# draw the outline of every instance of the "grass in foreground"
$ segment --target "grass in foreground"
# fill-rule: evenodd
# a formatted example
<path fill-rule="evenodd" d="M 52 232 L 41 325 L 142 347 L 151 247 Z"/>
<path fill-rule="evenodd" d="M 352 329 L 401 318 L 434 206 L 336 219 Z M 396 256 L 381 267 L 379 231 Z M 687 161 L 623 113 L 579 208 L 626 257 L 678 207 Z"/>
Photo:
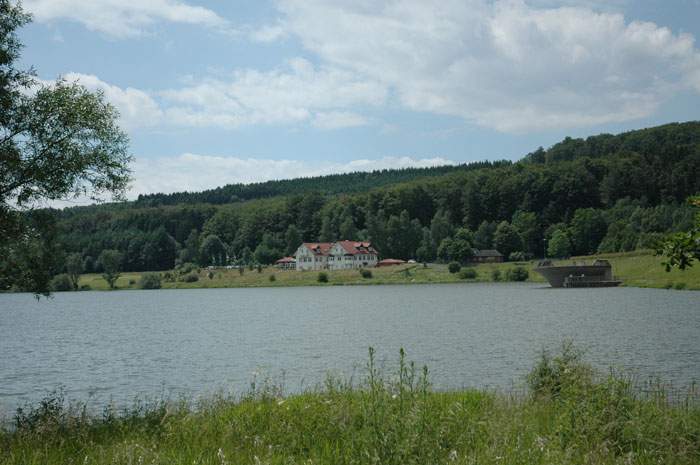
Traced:
<path fill-rule="evenodd" d="M 198 282 L 163 282 L 163 288 L 217 288 L 240 287 L 268 287 L 336 285 L 385 284 L 419 284 L 440 283 L 493 282 L 493 271 L 499 269 L 501 276 L 505 276 L 507 270 L 520 265 L 529 271 L 528 282 L 545 283 L 544 279 L 532 270 L 538 261 L 519 263 L 480 264 L 468 268 L 476 270 L 476 277 L 472 279 L 461 279 L 458 273 L 449 273 L 447 265 L 431 264 L 424 268 L 422 264 L 406 265 L 371 269 L 372 278 L 363 278 L 357 270 L 328 271 L 329 283 L 318 283 L 318 272 L 281 271 L 271 267 L 264 268 L 261 272 L 246 269 L 242 276 L 237 270 L 218 269 L 213 271 L 211 280 L 208 276 L 209 271 L 203 268 L 198 274 Z M 591 261 L 597 258 L 607 259 L 612 263 L 614 274 L 623 280 L 624 286 L 700 290 L 700 264 L 683 271 L 675 269 L 667 273 L 661 263 L 664 258 L 656 256 L 650 251 L 638 251 L 626 253 L 598 255 L 586 257 L 576 257 L 572 260 L 584 260 Z M 108 290 L 107 284 L 99 274 L 86 274 L 81 277 L 80 285 L 85 285 L 94 290 Z M 123 273 L 117 282 L 118 289 L 139 289 L 140 273 Z"/>
<path fill-rule="evenodd" d="M 161 403 L 118 413 L 108 409 L 101 418 L 91 417 L 80 409 L 66 411 L 61 400 L 47 400 L 37 408 L 17 415 L 15 430 L 0 432 L 0 463 L 5 464 L 214 464 L 475 464 L 700 464 L 700 410 L 694 402 L 669 403 L 661 390 L 639 397 L 626 379 L 618 376 L 597 377 L 569 344 L 554 359 L 544 355 L 529 377 L 530 394 L 522 398 L 477 391 L 437 392 L 431 390 L 427 372 L 405 362 L 402 352 L 397 373 L 388 379 L 376 369 L 371 349 L 365 382 L 357 386 L 329 378 L 324 389 L 284 398 L 278 390 L 268 385 L 238 399 L 218 397 L 194 406 L 186 403 Z"/>

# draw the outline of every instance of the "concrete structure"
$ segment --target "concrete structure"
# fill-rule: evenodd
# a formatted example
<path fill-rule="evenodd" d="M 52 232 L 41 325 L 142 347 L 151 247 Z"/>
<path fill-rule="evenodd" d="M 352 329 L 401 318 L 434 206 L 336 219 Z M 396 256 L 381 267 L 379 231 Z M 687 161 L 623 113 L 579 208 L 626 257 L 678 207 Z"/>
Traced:
<path fill-rule="evenodd" d="M 293 257 L 283 257 L 275 262 L 276 267 L 282 270 L 295 270 L 296 268 L 296 259 Z"/>
<path fill-rule="evenodd" d="M 342 241 L 321 243 L 304 243 L 300 245 L 295 254 L 296 260 L 296 269 L 301 271 L 310 270 L 327 270 L 352 269 L 376 266 L 378 259 L 378 253 L 369 242 L 351 241 L 346 240 Z"/>
<path fill-rule="evenodd" d="M 545 260 L 540 262 L 534 270 L 546 278 L 552 287 L 608 287 L 620 285 L 621 281 L 615 279 L 612 273 L 612 265 L 606 260 L 595 260 L 592 264 L 580 263 L 575 263 L 572 265 L 555 265 L 549 260 Z"/>

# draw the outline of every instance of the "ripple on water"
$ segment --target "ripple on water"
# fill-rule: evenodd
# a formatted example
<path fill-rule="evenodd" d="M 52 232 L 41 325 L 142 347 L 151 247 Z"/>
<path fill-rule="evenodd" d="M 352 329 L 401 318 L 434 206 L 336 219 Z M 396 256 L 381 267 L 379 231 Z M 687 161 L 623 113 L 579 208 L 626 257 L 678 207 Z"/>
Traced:
<path fill-rule="evenodd" d="M 242 391 L 248 389 L 254 371 L 281 380 L 290 391 L 322 383 L 326 372 L 343 373 L 357 380 L 362 376 L 369 346 L 376 347 L 379 366 L 393 367 L 403 346 L 409 359 L 429 366 L 433 383 L 439 388 L 487 387 L 507 390 L 522 386 L 523 379 L 543 346 L 553 347 L 569 337 L 588 350 L 588 359 L 598 367 L 624 367 L 643 379 L 657 377 L 681 387 L 700 377 L 700 293 L 631 288 L 554 290 L 527 284 L 442 285 L 186 290 L 173 291 L 57 293 L 53 299 L 36 301 L 30 294 L 0 294 L 0 416 L 27 401 L 33 402 L 62 384 L 68 397 L 83 400 L 89 395 L 93 404 L 127 403 L 138 397 L 197 395 L 224 390 Z"/>

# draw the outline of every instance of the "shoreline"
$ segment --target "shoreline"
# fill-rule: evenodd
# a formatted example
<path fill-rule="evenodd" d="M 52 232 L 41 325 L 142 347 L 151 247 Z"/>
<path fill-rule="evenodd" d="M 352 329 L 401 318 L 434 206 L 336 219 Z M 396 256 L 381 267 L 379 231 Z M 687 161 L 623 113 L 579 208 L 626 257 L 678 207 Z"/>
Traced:
<path fill-rule="evenodd" d="M 358 270 L 347 270 L 325 271 L 329 279 L 327 283 L 317 282 L 318 271 L 283 271 L 268 266 L 261 271 L 245 269 L 242 276 L 238 270 L 218 268 L 212 269 L 200 268 L 196 282 L 162 281 L 162 289 L 225 288 L 267 288 L 308 286 L 373 285 L 399 284 L 404 285 L 423 284 L 484 283 L 503 283 L 506 270 L 518 267 L 526 268 L 529 277 L 522 282 L 547 284 L 543 277 L 533 271 L 538 259 L 526 262 L 484 263 L 462 267 L 476 271 L 476 279 L 461 279 L 458 273 L 449 273 L 445 264 L 428 264 L 427 269 L 421 264 L 410 264 L 391 267 L 371 268 L 372 278 L 362 278 Z M 667 273 L 662 266 L 663 257 L 655 256 L 651 251 L 635 251 L 635 252 L 577 257 L 559 262 L 605 259 L 611 261 L 614 275 L 623 281 L 622 287 L 630 287 L 687 290 L 700 290 L 700 267 L 693 267 L 684 271 L 676 270 Z M 139 289 L 139 279 L 144 272 L 124 272 L 117 282 L 118 290 L 128 290 Z M 105 282 L 98 273 L 81 276 L 80 284 L 89 286 L 91 290 L 109 290 Z M 500 281 L 494 281 L 492 274 L 496 269 L 501 275 Z M 207 277 L 211 271 L 213 278 Z"/>
<path fill-rule="evenodd" d="M 409 264 L 389 267 L 369 268 L 372 273 L 372 278 L 363 278 L 357 269 L 347 270 L 324 271 L 328 276 L 328 282 L 318 282 L 318 271 L 279 270 L 268 265 L 260 272 L 246 268 L 242 276 L 237 269 L 213 268 L 199 268 L 196 273 L 198 281 L 192 282 L 161 280 L 161 289 L 268 288 L 304 287 L 360 286 L 487 283 L 498 284 L 519 282 L 548 285 L 545 279 L 533 270 L 539 260 L 526 262 L 482 263 L 461 267 L 476 271 L 476 277 L 472 279 L 461 278 L 458 273 L 449 273 L 447 265 L 433 263 L 424 268 L 422 264 Z M 655 256 L 651 251 L 634 251 L 634 252 L 576 257 L 566 260 L 556 260 L 557 263 L 570 263 L 574 261 L 592 261 L 596 259 L 607 259 L 613 264 L 613 275 L 623 281 L 621 287 L 700 291 L 700 266 L 692 267 L 683 271 L 675 269 L 667 273 L 662 266 L 663 257 Z M 79 283 L 82 288 L 77 292 L 94 291 L 111 291 L 146 290 L 140 287 L 139 281 L 142 275 L 149 273 L 158 273 L 162 276 L 168 273 L 175 275 L 174 270 L 159 272 L 122 272 L 115 289 L 110 289 L 100 273 L 82 274 Z M 503 279 L 507 270 L 521 266 L 529 272 L 526 281 L 507 281 Z M 495 282 L 492 275 L 495 270 L 500 271 L 501 279 Z"/>
<path fill-rule="evenodd" d="M 672 400 L 663 383 L 651 385 L 649 390 L 635 389 L 631 379 L 613 371 L 606 375 L 595 371 L 582 358 L 582 352 L 566 341 L 558 354 L 543 354 L 529 373 L 526 390 L 516 395 L 479 389 L 432 390 L 428 367 L 414 367 L 401 349 L 398 364 L 387 374 L 380 367 L 371 348 L 363 379 L 357 383 L 329 376 L 323 386 L 315 390 L 286 396 L 281 386 L 270 383 L 254 384 L 247 394 L 236 397 L 220 394 L 197 400 L 137 402 L 129 408 L 106 407 L 101 414 L 91 414 L 79 406 L 67 403 L 60 392 L 16 413 L 12 427 L 0 427 L 0 460 L 3 464 L 76 463 L 104 464 L 119 463 L 259 464 L 286 463 L 381 463 L 398 465 L 408 463 L 598 463 L 602 465 L 625 463 L 695 464 L 700 456 L 700 408 L 697 391 L 689 391 L 683 399 Z"/>

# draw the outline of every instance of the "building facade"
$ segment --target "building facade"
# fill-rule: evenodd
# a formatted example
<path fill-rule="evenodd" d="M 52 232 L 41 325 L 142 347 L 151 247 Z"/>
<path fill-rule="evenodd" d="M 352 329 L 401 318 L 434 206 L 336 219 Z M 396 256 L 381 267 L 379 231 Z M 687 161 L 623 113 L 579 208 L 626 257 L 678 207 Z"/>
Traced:
<path fill-rule="evenodd" d="M 343 241 L 320 243 L 304 243 L 300 245 L 295 254 L 296 262 L 296 269 L 300 271 L 311 270 L 328 270 L 353 269 L 376 266 L 378 259 L 378 253 L 371 244 L 370 242 L 350 241 L 345 240 Z"/>
<path fill-rule="evenodd" d="M 498 250 L 490 249 L 483 250 L 473 249 L 473 256 L 470 261 L 477 263 L 487 263 L 502 262 L 504 261 L 504 257 Z"/>

